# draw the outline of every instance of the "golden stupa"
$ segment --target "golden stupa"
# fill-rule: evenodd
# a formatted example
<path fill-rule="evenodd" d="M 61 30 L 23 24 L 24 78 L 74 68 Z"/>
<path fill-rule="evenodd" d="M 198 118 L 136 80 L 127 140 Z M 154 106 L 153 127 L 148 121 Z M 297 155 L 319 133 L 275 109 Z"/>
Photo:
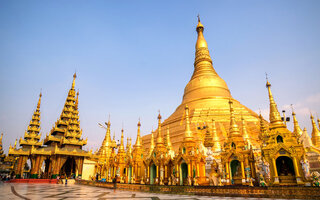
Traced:
<path fill-rule="evenodd" d="M 176 108 L 175 112 L 162 123 L 163 130 L 170 129 L 170 137 L 174 150 L 177 151 L 184 138 L 184 126 L 185 122 L 184 109 L 187 104 L 190 110 L 191 130 L 197 140 L 204 140 L 205 133 L 204 129 L 215 126 L 218 139 L 220 144 L 212 150 L 219 151 L 219 145 L 223 145 L 225 140 L 228 136 L 228 132 L 230 124 L 230 114 L 229 101 L 232 100 L 234 107 L 235 118 L 239 126 L 242 127 L 242 122 L 246 122 L 246 127 L 250 138 L 248 142 L 255 148 L 259 146 L 258 137 L 260 129 L 259 124 L 259 118 L 257 114 L 232 97 L 229 89 L 226 83 L 217 73 L 213 67 L 211 56 L 210 56 L 207 43 L 203 35 L 204 27 L 199 19 L 196 29 L 198 36 L 197 41 L 195 46 L 196 52 L 195 52 L 194 71 L 191 79 L 185 87 L 182 103 Z M 150 146 L 150 142 L 151 134 L 150 134 L 143 137 L 143 145 L 147 150 Z M 213 119 L 215 124 L 212 123 Z"/>

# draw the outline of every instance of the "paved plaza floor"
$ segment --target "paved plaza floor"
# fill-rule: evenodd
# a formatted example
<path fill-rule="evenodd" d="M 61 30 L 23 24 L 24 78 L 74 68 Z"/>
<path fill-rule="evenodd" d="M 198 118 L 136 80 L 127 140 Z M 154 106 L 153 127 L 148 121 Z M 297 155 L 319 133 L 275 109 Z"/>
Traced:
<path fill-rule="evenodd" d="M 55 200 L 59 199 L 63 200 L 65 199 L 69 200 L 74 199 L 79 200 L 83 199 L 116 200 L 138 199 L 151 200 L 180 200 L 178 199 L 187 200 L 195 200 L 216 199 L 229 200 L 227 199 L 240 200 L 246 199 L 253 200 L 258 199 L 256 198 L 227 197 L 198 196 L 184 195 L 161 194 L 153 193 L 147 193 L 134 191 L 130 191 L 116 190 L 104 188 L 95 187 L 80 185 L 73 185 L 51 184 L 35 184 L 13 183 L 0 183 L 0 200 L 15 199 L 26 199 L 24 200 L 32 199 L 36 199 Z"/>

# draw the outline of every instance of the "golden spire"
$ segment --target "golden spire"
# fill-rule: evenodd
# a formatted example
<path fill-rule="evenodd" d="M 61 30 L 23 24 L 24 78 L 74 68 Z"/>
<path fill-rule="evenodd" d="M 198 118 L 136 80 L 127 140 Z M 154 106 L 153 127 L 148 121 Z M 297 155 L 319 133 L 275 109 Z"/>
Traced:
<path fill-rule="evenodd" d="M 137 133 L 137 137 L 135 147 L 141 147 L 141 143 L 140 128 L 141 127 L 140 118 L 139 121 L 137 125 L 138 127 Z"/>
<path fill-rule="evenodd" d="M 232 137 L 234 135 L 240 135 L 239 129 L 235 119 L 233 106 L 233 102 L 230 98 L 229 102 L 230 108 L 230 124 L 229 137 Z"/>
<path fill-rule="evenodd" d="M 313 130 L 312 128 L 312 141 L 314 146 L 319 147 L 320 147 L 320 132 L 318 128 L 317 127 L 316 123 L 315 123 L 313 115 L 311 113 L 310 119 L 311 117 L 312 126 Z"/>
<path fill-rule="evenodd" d="M 221 151 L 221 147 L 219 139 L 216 128 L 215 120 L 213 118 L 212 120 L 212 131 L 214 146 L 214 151 Z"/>
<path fill-rule="evenodd" d="M 37 109 L 40 109 L 41 99 L 42 95 L 42 91 L 41 93 L 40 91 L 39 98 L 37 106 Z"/>
<path fill-rule="evenodd" d="M 198 38 L 196 44 L 196 50 L 200 49 L 201 48 L 208 48 L 207 42 L 206 41 L 203 35 L 204 27 L 201 22 L 200 19 L 199 14 L 198 16 L 198 24 L 196 28 L 196 30 L 198 34 Z M 210 57 L 210 54 L 209 56 L 210 61 L 209 59 L 208 61 L 212 63 L 212 61 Z"/>
<path fill-rule="evenodd" d="M 294 130 L 293 133 L 297 136 L 301 136 L 303 132 L 300 127 L 296 118 L 296 114 L 295 113 L 292 105 L 291 104 L 292 112 L 294 126 Z"/>
<path fill-rule="evenodd" d="M 149 152 L 151 153 L 153 150 L 155 146 L 154 141 L 153 131 L 152 130 L 151 135 L 150 147 Z"/>
<path fill-rule="evenodd" d="M 0 140 L 0 144 L 2 148 L 2 143 L 3 133 L 1 133 Z"/>
<path fill-rule="evenodd" d="M 274 100 L 271 90 L 271 85 L 267 78 L 266 88 L 267 86 L 269 96 L 270 106 L 269 121 L 270 119 L 270 129 L 276 128 L 279 127 L 285 127 L 285 126 L 282 121 L 281 118 L 280 114 L 277 108 L 277 106 Z"/>
<path fill-rule="evenodd" d="M 186 116 L 185 122 L 186 120 L 185 129 L 185 135 L 184 140 L 191 140 L 193 139 L 192 134 L 192 132 L 190 128 L 189 112 L 189 108 L 187 104 L 185 107 L 185 118 Z"/>
<path fill-rule="evenodd" d="M 163 144 L 163 139 L 161 133 L 161 118 L 162 118 L 160 114 L 160 110 L 159 112 L 158 119 L 158 127 L 157 142 L 157 146 L 159 144 Z"/>
<path fill-rule="evenodd" d="M 209 52 L 207 43 L 203 35 L 204 27 L 200 21 L 200 19 L 198 16 L 198 24 L 196 30 L 198 35 L 197 40 L 195 47 L 196 53 L 195 51 L 194 71 L 190 81 L 185 88 L 183 98 L 182 104 L 187 104 L 188 102 L 200 99 L 216 97 L 225 97 L 229 98 L 231 95 L 227 85 L 225 81 L 219 77 L 214 69 L 212 64 L 212 60 Z"/>
<path fill-rule="evenodd" d="M 172 144 L 170 139 L 170 135 L 169 126 L 167 126 L 166 142 L 166 146 L 168 150 L 172 150 Z"/>
<path fill-rule="evenodd" d="M 242 128 L 242 133 L 243 137 L 245 140 L 249 140 L 249 138 L 250 138 L 248 133 L 247 130 L 245 121 L 243 116 L 241 114 Z"/>
<path fill-rule="evenodd" d="M 123 133 L 124 131 L 122 127 L 121 134 L 121 139 L 120 143 L 119 152 L 122 151 L 124 151 L 124 134 Z"/>
<path fill-rule="evenodd" d="M 76 75 L 76 71 L 73 76 L 73 80 L 71 89 L 74 90 L 75 88 L 75 80 L 77 76 Z"/>
<path fill-rule="evenodd" d="M 105 146 L 108 147 L 110 147 L 111 143 L 111 133 L 110 128 L 111 126 L 110 119 L 107 124 L 107 128 L 105 140 L 106 140 Z"/>

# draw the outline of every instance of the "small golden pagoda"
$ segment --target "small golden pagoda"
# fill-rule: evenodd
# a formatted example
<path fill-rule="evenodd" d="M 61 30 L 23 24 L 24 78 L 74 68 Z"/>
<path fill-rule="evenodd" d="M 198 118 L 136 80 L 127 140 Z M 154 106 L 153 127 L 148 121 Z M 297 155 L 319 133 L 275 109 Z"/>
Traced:
<path fill-rule="evenodd" d="M 132 169 L 133 177 L 135 177 L 135 181 L 131 183 L 139 183 L 144 184 L 146 180 L 144 178 L 146 174 L 145 173 L 144 154 L 144 148 L 143 148 L 140 134 L 140 128 L 141 126 L 140 119 L 137 125 L 138 129 L 137 130 L 137 136 L 135 145 L 133 146 L 132 157 Z"/>
<path fill-rule="evenodd" d="M 267 80 L 266 86 L 268 90 L 270 105 L 270 113 L 269 117 L 270 123 L 269 129 L 268 129 L 262 133 L 262 137 L 263 143 L 262 148 L 262 152 L 265 159 L 269 164 L 270 170 L 270 184 L 275 185 L 289 185 L 304 184 L 304 173 L 301 165 L 299 161 L 303 159 L 305 152 L 302 144 L 298 142 L 298 137 L 297 133 L 289 131 L 286 126 L 282 121 L 272 94 L 271 91 L 271 84 Z"/>
<path fill-rule="evenodd" d="M 161 116 L 159 112 L 158 119 L 158 127 L 157 132 L 156 143 L 154 147 L 149 149 L 152 149 L 149 156 L 146 160 L 146 164 L 148 167 L 148 175 L 150 182 L 148 183 L 153 184 L 157 184 L 164 185 L 165 176 L 167 173 L 164 171 L 168 169 L 164 165 L 169 157 L 170 157 L 167 152 L 167 147 L 165 146 L 164 139 L 162 135 L 161 120 Z"/>
<path fill-rule="evenodd" d="M 221 153 L 222 165 L 226 167 L 224 167 L 224 171 L 226 176 L 225 181 L 227 185 L 231 184 L 242 185 L 249 185 L 250 181 L 250 178 L 256 178 L 255 167 L 255 162 L 252 149 L 250 148 L 244 120 L 242 120 L 242 134 L 241 134 L 238 126 L 235 119 L 234 113 L 233 104 L 232 100 L 229 101 L 230 109 L 230 127 L 229 134 L 227 140 L 224 144 L 223 152 Z"/>
<path fill-rule="evenodd" d="M 114 163 L 116 171 L 116 174 L 118 178 L 118 181 L 120 181 L 120 183 L 124 183 L 125 182 L 125 178 L 128 176 L 126 168 L 126 154 L 124 146 L 124 137 L 123 133 L 124 131 L 122 128 L 121 132 L 121 136 L 120 145 L 118 149 L 118 151 L 115 158 L 115 163 Z"/>
<path fill-rule="evenodd" d="M 111 126 L 110 119 L 107 124 L 106 122 L 107 127 L 106 134 L 101 146 L 98 151 L 95 155 L 94 157 L 97 162 L 96 167 L 96 172 L 100 174 L 101 178 L 103 178 L 107 180 L 111 180 L 111 177 L 115 175 L 111 174 L 111 167 L 110 159 L 114 150 L 115 147 L 116 149 L 116 143 L 111 140 L 111 133 L 110 128 Z"/>
<path fill-rule="evenodd" d="M 185 107 L 185 124 L 184 139 L 180 146 L 174 162 L 176 169 L 176 174 L 175 174 L 179 181 L 179 185 L 191 185 L 196 184 L 194 185 L 200 184 L 205 182 L 206 173 L 205 170 L 205 156 L 199 149 L 199 143 L 195 139 L 195 137 L 190 127 L 189 108 L 187 104 Z"/>

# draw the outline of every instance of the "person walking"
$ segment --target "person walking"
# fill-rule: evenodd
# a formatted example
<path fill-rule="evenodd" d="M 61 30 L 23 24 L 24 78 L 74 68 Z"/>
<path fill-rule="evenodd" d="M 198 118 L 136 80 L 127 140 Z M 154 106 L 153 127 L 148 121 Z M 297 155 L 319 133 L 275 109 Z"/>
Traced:
<path fill-rule="evenodd" d="M 114 188 L 114 192 L 115 194 L 117 183 L 117 174 L 113 179 Z"/>

